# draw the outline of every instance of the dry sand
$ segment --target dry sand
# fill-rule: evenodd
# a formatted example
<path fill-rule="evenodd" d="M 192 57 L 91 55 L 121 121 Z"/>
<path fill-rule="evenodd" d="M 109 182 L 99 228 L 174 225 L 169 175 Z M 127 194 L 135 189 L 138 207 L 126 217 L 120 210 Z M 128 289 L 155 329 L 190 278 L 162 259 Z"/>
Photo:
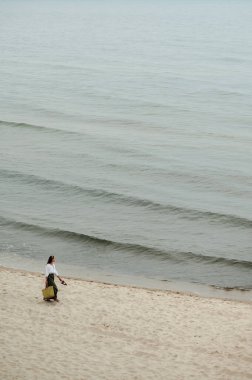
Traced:
<path fill-rule="evenodd" d="M 252 379 L 252 305 L 248 303 L 202 298 L 195 296 L 162 291 L 155 291 L 68 279 L 68 286 L 59 285 L 59 303 L 42 301 L 41 290 L 44 283 L 43 276 L 39 274 L 0 268 L 1 287 L 0 328 L 0 378 L 4 380 L 56 380 L 60 379 L 81 380 L 96 380 L 167 379 L 225 379 L 229 380 Z"/>

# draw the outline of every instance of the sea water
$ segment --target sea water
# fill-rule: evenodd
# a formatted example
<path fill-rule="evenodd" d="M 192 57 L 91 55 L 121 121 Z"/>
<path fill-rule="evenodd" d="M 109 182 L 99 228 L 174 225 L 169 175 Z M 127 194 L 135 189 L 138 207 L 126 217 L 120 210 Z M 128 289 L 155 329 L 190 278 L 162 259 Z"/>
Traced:
<path fill-rule="evenodd" d="M 91 272 L 120 279 L 131 275 L 131 282 L 146 284 L 152 280 L 158 283 L 173 281 L 209 285 L 222 288 L 252 289 L 252 108 L 252 42 L 252 3 L 246 0 L 232 1 L 189 0 L 125 1 L 100 0 L 0 1 L 0 264 L 19 267 L 43 268 L 49 255 L 57 255 L 58 267 L 63 266 L 66 274 L 84 277 Z"/>

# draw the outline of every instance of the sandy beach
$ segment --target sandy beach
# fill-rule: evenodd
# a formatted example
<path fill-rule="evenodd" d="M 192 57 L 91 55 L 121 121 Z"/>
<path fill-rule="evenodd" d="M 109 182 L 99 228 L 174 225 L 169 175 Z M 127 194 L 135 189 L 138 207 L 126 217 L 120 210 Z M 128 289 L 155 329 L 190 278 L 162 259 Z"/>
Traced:
<path fill-rule="evenodd" d="M 120 380 L 141 379 L 252 379 L 252 304 L 218 299 L 209 299 L 196 296 L 169 292 L 111 285 L 67 278 L 68 286 L 59 285 L 59 303 L 43 301 L 41 295 L 44 279 L 41 274 L 3 268 L 0 269 L 1 286 L 0 365 L 1 379 L 8 380 L 48 380 L 69 379 L 73 380 L 110 379 Z"/>

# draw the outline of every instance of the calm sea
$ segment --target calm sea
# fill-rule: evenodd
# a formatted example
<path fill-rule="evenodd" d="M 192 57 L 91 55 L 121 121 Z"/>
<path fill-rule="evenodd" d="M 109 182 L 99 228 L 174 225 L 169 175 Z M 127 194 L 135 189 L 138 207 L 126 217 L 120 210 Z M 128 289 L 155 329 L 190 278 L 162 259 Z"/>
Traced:
<path fill-rule="evenodd" d="M 59 269 L 68 275 L 84 277 L 91 273 L 120 281 L 130 275 L 133 284 L 181 282 L 224 288 L 252 289 L 252 95 L 252 1 L 199 0 L 115 1 L 56 0 L 50 1 L 0 0 L 0 265 L 42 270 L 49 255 L 56 255 Z"/>

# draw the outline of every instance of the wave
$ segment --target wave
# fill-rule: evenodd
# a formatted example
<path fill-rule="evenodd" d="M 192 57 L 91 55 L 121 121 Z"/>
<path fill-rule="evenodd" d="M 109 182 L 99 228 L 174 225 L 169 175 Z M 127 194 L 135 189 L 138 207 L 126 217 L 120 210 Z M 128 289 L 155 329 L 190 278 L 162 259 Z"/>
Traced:
<path fill-rule="evenodd" d="M 45 235 L 51 237 L 57 237 L 66 240 L 78 241 L 82 243 L 90 243 L 97 246 L 101 246 L 103 248 L 108 247 L 115 251 L 124 251 L 130 254 L 138 255 L 159 256 L 164 261 L 171 261 L 175 263 L 187 262 L 189 260 L 198 263 L 213 264 L 211 265 L 237 266 L 241 268 L 252 268 L 252 261 L 239 260 L 200 254 L 188 251 L 186 252 L 175 250 L 171 251 L 158 249 L 154 247 L 151 247 L 139 244 L 119 242 L 77 232 L 50 227 L 47 227 L 35 224 L 28 223 L 7 218 L 0 216 L 0 225 L 14 228 L 20 230 L 30 231 L 41 235 Z"/>
<path fill-rule="evenodd" d="M 80 138 L 84 137 L 85 138 L 93 138 L 94 136 L 87 132 L 79 131 L 71 131 L 63 129 L 32 124 L 26 123 L 11 122 L 9 121 L 0 120 L 0 125 L 9 127 L 13 128 L 17 128 L 30 129 L 34 131 L 48 133 L 53 133 L 62 135 L 62 137 L 69 135 L 73 136 L 79 139 Z M 146 158 L 149 154 L 145 152 L 146 153 L 139 152 L 131 147 L 130 151 L 124 147 L 118 147 L 114 144 L 110 144 L 107 142 L 103 142 L 105 148 L 110 149 L 110 151 L 113 151 L 121 154 L 123 153 L 125 154 L 142 158 Z M 98 149 L 102 149 L 101 145 Z"/>
<path fill-rule="evenodd" d="M 87 188 L 74 184 L 63 182 L 59 180 L 48 179 L 37 175 L 2 169 L 0 171 L 0 176 L 5 176 L 5 178 L 17 179 L 23 183 L 43 186 L 47 189 L 54 189 L 58 191 L 61 191 L 71 196 L 77 195 L 90 196 L 94 198 L 98 198 L 112 202 L 119 202 L 125 205 L 137 207 L 141 207 L 162 213 L 167 212 L 172 213 L 191 220 L 207 220 L 211 222 L 231 225 L 246 228 L 252 228 L 252 220 L 234 215 L 208 211 L 205 211 L 177 206 L 169 204 L 164 204 L 147 199 L 139 198 L 135 196 L 113 192 L 103 189 L 91 188 Z"/>
<path fill-rule="evenodd" d="M 31 124 L 27 123 L 13 122 L 8 121 L 0 120 L 0 127 L 1 125 L 14 128 L 32 129 L 33 130 L 42 131 L 48 133 L 57 133 L 67 135 L 65 134 L 78 135 L 81 134 L 78 132 L 61 129 L 53 127 L 49 127 Z"/>
<path fill-rule="evenodd" d="M 234 286 L 230 286 L 232 287 L 226 286 L 214 285 L 210 285 L 212 288 L 220 290 L 229 291 L 234 291 L 234 290 L 242 292 L 247 292 L 252 290 L 252 285 L 250 286 L 238 286 L 240 285 Z"/>

